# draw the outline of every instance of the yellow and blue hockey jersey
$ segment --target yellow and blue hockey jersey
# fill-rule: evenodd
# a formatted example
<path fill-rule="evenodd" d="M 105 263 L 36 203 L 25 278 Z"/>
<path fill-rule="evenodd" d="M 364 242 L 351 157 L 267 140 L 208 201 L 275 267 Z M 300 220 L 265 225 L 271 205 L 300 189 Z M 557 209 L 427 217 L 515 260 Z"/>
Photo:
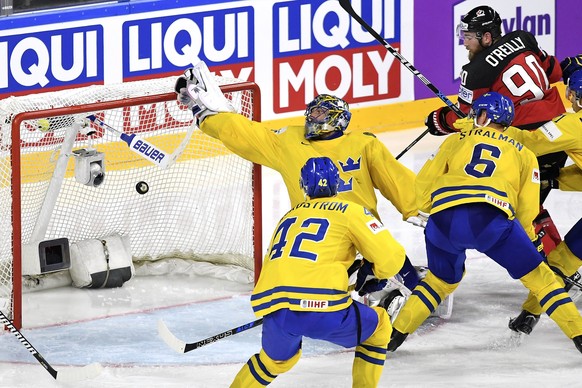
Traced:
<path fill-rule="evenodd" d="M 396 207 L 404 219 L 417 214 L 414 195 L 411 189 L 414 185 L 415 173 L 397 161 L 382 143 L 372 134 L 347 132 L 342 136 L 329 140 L 305 140 L 303 126 L 289 126 L 276 131 L 269 130 L 257 122 L 252 121 L 241 115 L 233 113 L 220 113 L 208 117 L 203 121 L 200 127 L 203 132 L 223 142 L 227 148 L 243 158 L 278 171 L 281 175 L 288 191 L 292 207 L 304 201 L 304 194 L 299 185 L 300 171 L 305 162 L 312 157 L 326 156 L 333 160 L 339 170 L 341 182 L 338 191 L 338 198 L 355 202 L 371 210 L 378 218 L 375 188 Z"/>
<path fill-rule="evenodd" d="M 575 113 L 566 113 L 559 116 L 548 122 L 538 129 L 534 131 L 522 131 L 516 128 L 510 127 L 504 132 L 533 151 L 536 156 L 539 156 L 560 151 L 565 151 L 567 155 L 571 158 L 575 165 L 561 170 L 558 179 L 560 186 L 560 190 L 569 191 L 582 191 L 582 110 Z"/>
<path fill-rule="evenodd" d="M 468 130 L 451 135 L 445 140 L 437 151 L 426 163 L 418 174 L 416 180 L 417 203 L 419 210 L 433 214 L 437 212 L 460 204 L 482 202 L 495 206 L 505 212 L 509 219 L 517 218 L 531 239 L 536 240 L 532 223 L 539 211 L 539 189 L 540 179 L 538 165 L 535 155 L 521 143 L 502 132 L 488 127 Z"/>
<path fill-rule="evenodd" d="M 264 258 L 261 274 L 251 297 L 251 304 L 256 316 L 263 316 L 283 308 L 298 311 L 315 311 L 326 312 L 337 311 L 347 308 L 352 302 L 348 288 L 348 279 L 347 270 L 354 261 L 356 250 L 362 253 L 367 260 L 373 263 L 373 269 L 376 276 L 381 279 L 393 277 L 403 265 L 405 254 L 404 248 L 395 240 L 390 233 L 373 214 L 359 204 L 334 198 L 320 198 L 300 203 L 287 213 L 279 222 L 270 241 L 270 246 Z"/>

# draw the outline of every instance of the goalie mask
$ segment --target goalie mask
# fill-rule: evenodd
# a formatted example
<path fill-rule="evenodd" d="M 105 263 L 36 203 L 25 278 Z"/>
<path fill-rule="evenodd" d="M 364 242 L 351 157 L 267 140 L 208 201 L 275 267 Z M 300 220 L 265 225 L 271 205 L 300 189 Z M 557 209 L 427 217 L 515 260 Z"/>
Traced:
<path fill-rule="evenodd" d="M 470 111 L 469 116 L 474 118 L 475 125 L 479 127 L 486 126 L 491 122 L 499 124 L 505 127 L 510 126 L 514 118 L 514 105 L 511 100 L 499 93 L 495 92 L 487 92 L 475 100 Z M 488 120 L 484 125 L 477 125 L 477 119 L 484 110 Z"/>
<path fill-rule="evenodd" d="M 308 104 L 305 113 L 306 118 L 305 125 L 305 139 L 314 139 L 319 137 L 323 134 L 334 132 L 338 132 L 343 133 L 348 126 L 351 118 L 348 104 L 343 100 L 334 96 L 326 94 L 321 94 Z"/>
<path fill-rule="evenodd" d="M 315 157 L 309 159 L 301 169 L 300 185 L 306 195 L 311 198 L 332 197 L 337 194 L 339 183 L 339 173 L 337 168 L 331 159 L 327 157 Z"/>

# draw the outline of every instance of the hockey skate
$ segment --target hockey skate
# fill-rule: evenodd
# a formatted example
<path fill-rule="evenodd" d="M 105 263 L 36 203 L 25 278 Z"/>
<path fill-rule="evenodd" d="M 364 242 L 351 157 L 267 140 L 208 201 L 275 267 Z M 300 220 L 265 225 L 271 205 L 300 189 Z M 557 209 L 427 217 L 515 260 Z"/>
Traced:
<path fill-rule="evenodd" d="M 529 335 L 540 319 L 540 315 L 533 314 L 525 310 L 521 310 L 523 311 L 516 317 L 509 320 L 508 327 L 513 331 L 519 333 L 523 333 Z"/>
<path fill-rule="evenodd" d="M 407 333 L 402 333 L 399 331 L 395 329 L 393 329 L 390 341 L 387 347 L 387 351 L 393 352 L 404 342 L 408 335 Z"/>

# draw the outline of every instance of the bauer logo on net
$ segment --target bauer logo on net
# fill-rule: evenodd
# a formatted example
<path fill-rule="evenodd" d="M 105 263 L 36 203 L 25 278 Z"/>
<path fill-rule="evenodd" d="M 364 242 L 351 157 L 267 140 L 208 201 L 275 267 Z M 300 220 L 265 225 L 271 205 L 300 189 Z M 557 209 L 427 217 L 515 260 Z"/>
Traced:
<path fill-rule="evenodd" d="M 97 25 L 83 27 L 5 36 L 0 38 L 0 98 L 7 94 L 16 94 L 41 88 L 47 90 L 67 87 L 73 83 L 77 86 L 84 84 L 102 83 L 104 78 L 103 51 L 103 28 Z"/>
<path fill-rule="evenodd" d="M 402 65 L 345 11 L 341 7 L 337 1 L 311 0 L 300 0 L 296 1 L 276 3 L 273 8 L 273 92 L 274 112 L 279 113 L 299 111 L 317 94 L 326 93 L 332 94 L 345 98 L 351 102 L 360 102 L 384 100 L 400 97 L 402 88 L 401 77 Z M 398 0 L 377 0 L 379 1 L 354 2 L 355 11 L 371 22 L 371 26 L 397 50 L 401 48 L 401 37 L 404 32 L 400 28 L 412 30 L 412 26 L 406 26 L 401 21 L 401 7 L 408 7 L 410 2 L 402 2 Z"/>

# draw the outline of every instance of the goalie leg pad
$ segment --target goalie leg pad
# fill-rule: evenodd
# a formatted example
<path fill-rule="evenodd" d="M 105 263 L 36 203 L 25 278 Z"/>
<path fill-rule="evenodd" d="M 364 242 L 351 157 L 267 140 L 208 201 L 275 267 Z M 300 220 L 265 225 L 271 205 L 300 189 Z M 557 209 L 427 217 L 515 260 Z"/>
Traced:
<path fill-rule="evenodd" d="M 70 250 L 71 258 L 71 263 L 70 274 L 73 281 L 73 285 L 80 288 L 109 288 L 120 287 L 134 276 L 135 272 L 132 260 L 131 249 L 128 236 L 113 235 L 100 239 L 92 239 L 79 241 L 71 244 Z"/>

